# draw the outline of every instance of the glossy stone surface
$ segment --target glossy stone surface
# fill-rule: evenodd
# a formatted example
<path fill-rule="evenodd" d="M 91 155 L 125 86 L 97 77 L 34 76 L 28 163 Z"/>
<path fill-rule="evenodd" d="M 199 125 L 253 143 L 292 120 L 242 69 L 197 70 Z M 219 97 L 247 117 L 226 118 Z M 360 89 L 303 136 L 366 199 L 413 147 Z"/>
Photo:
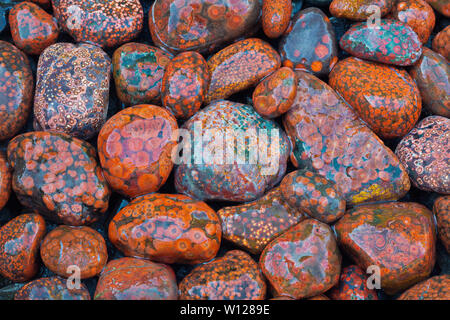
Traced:
<path fill-rule="evenodd" d="M 60 223 L 75 225 L 81 225 L 95 222 L 107 210 L 110 193 L 109 188 L 102 174 L 101 169 L 97 163 L 95 149 L 88 143 L 64 134 L 45 132 L 30 132 L 17 136 L 11 140 L 8 146 L 8 160 L 13 170 L 12 185 L 16 195 L 21 204 L 33 210 L 37 210 L 51 220 Z"/>
<path fill-rule="evenodd" d="M 432 47 L 434 51 L 440 54 L 448 60 L 450 60 L 450 26 L 447 26 L 447 27 L 440 31 L 435 37 L 432 42 Z"/>
<path fill-rule="evenodd" d="M 416 64 L 408 71 L 414 80 L 419 88 L 423 103 L 426 108 L 434 114 L 443 116 L 450 117 L 450 66 L 448 61 L 444 57 L 429 49 L 424 47 L 423 54 Z"/>
<path fill-rule="evenodd" d="M 397 146 L 395 152 L 399 159 L 405 167 L 414 186 L 422 190 L 436 192 L 446 194 L 450 194 L 450 160 L 449 156 L 450 130 L 450 119 L 439 116 L 430 116 L 419 122 L 414 129 L 409 132 L 400 142 Z"/>
<path fill-rule="evenodd" d="M 107 249 L 105 241 L 101 234 L 89 227 L 84 226 L 76 227 L 72 226 L 60 225 L 48 233 L 42 242 L 40 250 L 42 261 L 47 268 L 58 275 L 66 277 L 73 275 L 74 271 L 70 266 L 78 266 L 81 279 L 89 278 L 98 275 L 106 264 L 108 257 Z"/>
<path fill-rule="evenodd" d="M 299 208 L 313 218 L 325 223 L 333 223 L 344 215 L 346 207 L 346 202 L 340 194 L 335 183 L 318 174 L 306 169 L 291 172 L 285 176 L 280 184 L 281 195 L 286 202 L 293 208 Z"/>
<path fill-rule="evenodd" d="M 388 294 L 392 295 L 428 277 L 433 268 L 435 261 L 435 227 L 431 212 L 425 206 L 415 203 L 405 203 L 389 202 L 376 204 L 363 205 L 347 212 L 342 219 L 338 221 L 335 227 L 340 247 L 351 257 L 358 266 L 365 270 L 372 265 L 380 267 L 381 287 Z"/>
<path fill-rule="evenodd" d="M 296 72 L 299 79 L 296 99 L 292 107 L 285 115 L 283 120 L 284 126 L 294 145 L 291 160 L 296 167 L 305 168 L 315 171 L 329 180 L 335 182 L 340 193 L 349 205 L 400 198 L 406 194 L 410 187 L 409 177 L 397 158 L 391 150 L 372 132 L 349 106 L 345 104 L 329 86 L 314 76 L 304 72 Z"/>
<path fill-rule="evenodd" d="M 448 253 L 450 253 L 450 195 L 442 196 L 435 200 L 433 207 L 433 213 L 435 214 L 438 230 L 438 234 L 441 241 L 445 247 Z"/>
<path fill-rule="evenodd" d="M 440 276 L 435 276 L 428 279 L 419 283 L 407 290 L 398 297 L 398 300 L 450 300 L 450 275 L 438 275 Z"/>
<path fill-rule="evenodd" d="M 305 70 L 319 76 L 324 76 L 329 73 L 337 61 L 337 45 L 334 30 L 327 16 L 319 8 L 308 8 L 298 12 L 294 17 L 289 27 L 280 41 L 279 46 L 279 50 L 283 64 L 296 70 Z"/>
<path fill-rule="evenodd" d="M 34 86 L 32 73 L 28 59 L 25 54 L 8 42 L 0 41 L 0 132 L 0 140 L 5 140 L 15 136 L 25 124 L 31 109 L 32 95 Z"/>
<path fill-rule="evenodd" d="M 132 258 L 126 257 L 110 261 L 105 267 L 100 275 L 97 285 L 94 297 L 95 300 L 173 300 L 177 299 L 177 286 L 175 274 L 169 266 L 142 259 Z"/>
<path fill-rule="evenodd" d="M 271 118 L 275 118 L 283 114 L 288 111 L 295 99 L 297 88 L 297 80 L 294 72 L 289 67 L 282 67 L 261 81 L 254 90 L 252 98 L 253 102 L 253 106 L 258 113 L 264 117 Z"/>
<path fill-rule="evenodd" d="M 228 252 L 222 257 L 214 260 L 208 263 L 200 265 L 193 269 L 179 284 L 180 300 L 264 300 L 266 293 L 266 284 L 256 262 L 245 252 L 238 250 L 233 250 Z"/>
<path fill-rule="evenodd" d="M 292 9 L 292 0 L 262 0 L 262 27 L 265 34 L 270 38 L 277 38 L 281 36 L 289 25 Z"/>
<path fill-rule="evenodd" d="M 224 207 L 217 212 L 221 220 L 223 238 L 243 248 L 247 251 L 253 254 L 259 254 L 269 242 L 294 225 L 305 219 L 305 215 L 295 207 L 292 207 L 283 200 L 279 187 L 273 189 L 261 198 L 254 201 L 237 206 Z"/>
<path fill-rule="evenodd" d="M 433 8 L 442 14 L 447 17 L 450 17 L 450 2 L 447 0 L 426 0 Z"/>
<path fill-rule="evenodd" d="M 111 187 L 116 191 L 131 198 L 156 191 L 165 183 L 174 165 L 171 159 L 171 152 L 176 143 L 172 138 L 174 131 L 178 129 L 177 121 L 166 109 L 152 105 L 136 105 L 122 110 L 110 118 L 102 128 L 98 136 L 98 153 L 104 175 Z"/>
<path fill-rule="evenodd" d="M 81 1 L 77 0 L 52 0 L 54 14 L 63 30 L 72 36 L 76 42 L 87 42 L 95 44 L 102 47 L 112 47 L 129 41 L 137 36 L 143 27 L 143 9 L 139 0 L 85 0 Z"/>
<path fill-rule="evenodd" d="M 202 55 L 196 52 L 182 52 L 175 57 L 168 63 L 162 80 L 161 95 L 163 106 L 170 110 L 177 119 L 188 119 L 199 110 L 204 100 L 207 93 L 210 79 L 210 74 L 208 66 Z"/>
<path fill-rule="evenodd" d="M 35 4 L 30 2 L 21 2 L 14 6 L 9 15 L 9 22 L 13 41 L 16 46 L 28 54 L 33 54 L 38 55 L 47 47 L 55 43 L 59 35 L 59 28 L 56 21 L 52 16 Z"/>
<path fill-rule="evenodd" d="M 365 20 L 371 16 L 375 12 L 369 9 L 369 7 L 374 5 L 379 7 L 381 16 L 385 16 L 386 14 L 390 12 L 396 0 L 333 0 L 329 8 L 331 14 L 336 17 L 340 18 L 344 18 L 357 21 L 361 21 Z"/>
<path fill-rule="evenodd" d="M 198 201 L 183 195 L 174 195 L 154 193 L 137 198 L 116 214 L 110 223 L 108 233 L 110 241 L 122 252 L 127 256 L 147 258 L 153 261 L 168 263 L 179 263 L 196 264 L 206 262 L 215 257 L 219 249 L 221 241 L 221 227 L 219 218 L 215 211 L 202 201 Z"/>
<path fill-rule="evenodd" d="M 0 228 L 0 274 L 4 277 L 16 282 L 23 282 L 31 279 L 37 272 L 39 268 L 39 263 L 38 259 L 39 253 L 39 246 L 45 234 L 46 227 L 44 219 L 39 214 L 22 214 L 11 220 Z"/>
<path fill-rule="evenodd" d="M 155 47 L 139 43 L 131 42 L 123 45 L 114 52 L 112 60 L 113 66 L 113 75 L 115 83 L 117 96 L 123 103 L 129 106 L 131 105 L 151 103 L 160 103 L 160 98 L 161 84 L 165 69 L 168 63 L 173 56 L 169 53 Z"/>
<path fill-rule="evenodd" d="M 298 299 L 312 297 L 322 293 L 334 286 L 338 281 L 341 268 L 341 257 L 333 232 L 329 226 L 314 219 L 308 219 L 301 222 L 270 242 L 265 248 L 261 254 L 259 264 L 263 273 L 271 285 L 275 296 L 283 295 Z"/>
<path fill-rule="evenodd" d="M 7 158 L 5 153 L 4 152 L 0 152 L 0 210 L 5 206 L 9 199 L 11 192 L 11 170 L 7 161 Z"/>
<path fill-rule="evenodd" d="M 189 133 L 181 146 L 183 151 L 183 157 L 177 160 L 180 164 L 176 167 L 175 176 L 175 186 L 178 192 L 186 194 L 201 200 L 251 201 L 259 198 L 280 181 L 286 170 L 290 147 L 286 134 L 275 122 L 262 118 L 251 106 L 224 100 L 220 100 L 212 103 L 185 122 L 182 128 L 187 129 Z M 197 152 L 200 148 L 211 151 L 202 153 Z M 248 142 L 244 144 L 242 140 L 247 138 Z"/>
<path fill-rule="evenodd" d="M 107 54 L 99 47 L 88 44 L 74 44 L 61 42 L 48 47 L 39 57 L 34 105 L 34 112 L 37 130 L 63 132 L 82 139 L 89 139 L 99 131 L 106 119 L 109 97 L 110 66 L 111 62 Z"/>
<path fill-rule="evenodd" d="M 413 80 L 405 70 L 382 64 L 361 60 L 357 58 L 351 57 L 337 63 L 329 76 L 329 85 L 340 94 L 343 99 L 348 103 L 378 136 L 388 139 L 402 137 L 408 133 L 414 126 L 419 118 L 422 108 L 420 93 Z"/>
<path fill-rule="evenodd" d="M 376 290 L 367 288 L 367 281 L 368 277 L 366 274 L 361 268 L 356 265 L 351 265 L 342 269 L 338 285 L 334 287 L 329 291 L 327 293 L 330 298 L 334 300 L 378 300 Z"/>
<path fill-rule="evenodd" d="M 80 283 L 80 288 L 69 289 L 67 285 L 67 280 L 56 276 L 52 277 L 40 278 L 29 282 L 16 292 L 13 300 L 90 300 L 90 294 L 84 283 Z"/>
<path fill-rule="evenodd" d="M 249 38 L 235 43 L 223 49 L 209 58 L 208 64 L 211 74 L 211 78 L 208 93 L 205 99 L 205 103 L 209 103 L 214 100 L 224 99 L 235 93 L 246 89 L 257 84 L 263 78 L 279 68 L 281 64 L 279 54 L 265 41 L 255 38 Z"/>
<path fill-rule="evenodd" d="M 420 57 L 422 53 L 422 45 L 418 36 L 411 27 L 395 20 L 389 19 L 382 19 L 380 23 L 380 27 L 375 28 L 371 26 L 368 26 L 366 22 L 355 24 L 348 30 L 340 40 L 340 47 L 355 57 L 387 64 L 402 66 L 409 66 L 414 64 Z"/>
<path fill-rule="evenodd" d="M 261 5 L 259 0 L 156 0 L 151 7 L 149 14 L 149 26 L 152 39 L 157 46 L 162 47 L 170 51 L 175 52 L 187 51 L 191 50 L 200 51 L 212 50 L 222 44 L 239 37 L 249 30 L 254 28 L 261 14 Z"/>

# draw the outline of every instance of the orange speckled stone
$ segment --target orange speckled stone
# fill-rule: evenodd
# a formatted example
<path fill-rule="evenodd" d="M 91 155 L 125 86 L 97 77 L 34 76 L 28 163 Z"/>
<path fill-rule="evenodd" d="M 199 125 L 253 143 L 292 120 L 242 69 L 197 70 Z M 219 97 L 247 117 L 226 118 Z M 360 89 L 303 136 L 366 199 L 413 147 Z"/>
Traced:
<path fill-rule="evenodd" d="M 31 279 L 37 272 L 39 268 L 38 256 L 39 252 L 39 246 L 45 234 L 46 228 L 44 219 L 39 214 L 22 214 L 13 219 L 0 228 L 0 274 L 9 279 L 16 282 L 23 282 Z"/>
<path fill-rule="evenodd" d="M 221 209 L 216 213 L 221 217 L 222 227 L 222 233 L 224 238 L 232 242 L 254 254 L 259 254 L 269 242 L 286 230 L 301 221 L 305 219 L 305 215 L 295 207 L 291 207 L 285 202 L 280 193 L 279 187 L 273 189 L 258 200 L 237 206 L 225 207 Z"/>
<path fill-rule="evenodd" d="M 195 264 L 208 261 L 215 257 L 219 249 L 221 241 L 221 227 L 219 218 L 213 209 L 203 202 L 194 200 L 189 197 L 182 195 L 159 194 L 153 193 L 135 199 L 116 214 L 110 223 L 108 233 L 110 241 L 127 256 L 141 257 L 164 263 L 182 263 Z"/>
<path fill-rule="evenodd" d="M 194 52 L 182 52 L 176 56 L 167 64 L 164 75 L 162 79 L 161 90 L 161 97 L 163 106 L 170 110 L 177 119 L 185 119 L 189 118 L 199 110 L 204 100 L 207 93 L 210 79 L 209 69 L 207 63 L 201 54 Z"/>
<path fill-rule="evenodd" d="M 426 0 L 433 8 L 442 14 L 447 17 L 450 17 L 450 2 L 447 0 Z"/>
<path fill-rule="evenodd" d="M 338 285 L 334 287 L 329 291 L 327 293 L 329 297 L 333 300 L 379 300 L 375 289 L 369 289 L 367 286 L 367 282 L 368 276 L 361 268 L 356 265 L 351 265 L 342 269 Z"/>
<path fill-rule="evenodd" d="M 47 47 L 56 42 L 59 35 L 59 28 L 56 21 L 52 16 L 35 4 L 27 1 L 16 4 L 11 10 L 9 14 L 9 23 L 13 40 L 16 46 L 29 54 L 38 55 Z"/>
<path fill-rule="evenodd" d="M 357 21 L 361 21 L 365 20 L 369 17 L 375 12 L 368 10 L 369 6 L 374 5 L 378 6 L 380 9 L 381 17 L 385 16 L 386 14 L 390 12 L 396 0 L 333 0 L 329 8 L 331 14 L 336 17 L 340 18 L 344 18 Z"/>
<path fill-rule="evenodd" d="M 292 10 L 292 0 L 262 0 L 262 27 L 265 34 L 270 38 L 276 38 L 282 35 L 284 31 L 285 31 L 289 24 Z"/>
<path fill-rule="evenodd" d="M 116 191 L 131 198 L 156 191 L 165 183 L 174 165 L 171 159 L 171 152 L 176 143 L 172 138 L 174 133 L 178 128 L 176 120 L 168 110 L 154 105 L 139 105 L 124 109 L 110 118 L 102 128 L 98 136 L 98 153 L 104 175 L 111 187 Z"/>
<path fill-rule="evenodd" d="M 450 60 L 450 25 L 449 25 L 438 33 L 435 37 L 432 42 L 432 47 L 434 51 L 440 54 L 448 60 Z"/>
<path fill-rule="evenodd" d="M 94 297 L 95 300 L 177 300 L 178 288 L 174 271 L 167 265 L 156 263 L 143 259 L 125 257 L 110 261 L 105 267 L 101 273 L 97 285 Z"/>
<path fill-rule="evenodd" d="M 402 137 L 412 129 L 419 118 L 422 107 L 421 98 L 417 86 L 406 71 L 382 64 L 362 60 L 354 57 L 350 57 L 337 63 L 329 76 L 329 84 L 334 89 L 345 99 L 376 134 L 383 138 L 393 138 Z"/>
<path fill-rule="evenodd" d="M 441 241 L 445 247 L 448 253 L 450 253 L 450 195 L 446 195 L 448 196 L 443 196 L 438 198 L 434 203 L 433 208 L 433 212 L 436 218 L 438 230 L 438 234 Z"/>
<path fill-rule="evenodd" d="M 228 252 L 222 257 L 214 260 L 208 263 L 200 265 L 193 269 L 179 284 L 180 300 L 263 300 L 266 295 L 266 284 L 256 262 L 245 252 L 238 250 L 233 250 Z"/>
<path fill-rule="evenodd" d="M 5 206 L 9 199 L 11 192 L 11 172 L 6 156 L 4 152 L 0 152 L 0 210 Z"/>
<path fill-rule="evenodd" d="M 402 293 L 398 298 L 398 300 L 450 300 L 450 275 L 446 274 L 432 277 L 426 280 L 419 283 Z"/>
<path fill-rule="evenodd" d="M 67 280 L 56 276 L 52 277 L 40 278 L 27 283 L 17 291 L 14 297 L 14 300 L 90 300 L 90 294 L 85 284 L 80 283 L 80 288 L 69 289 L 67 285 Z"/>
<path fill-rule="evenodd" d="M 296 225 L 268 244 L 263 251 L 260 257 L 259 265 L 263 273 L 271 285 L 275 296 L 283 295 L 298 299 L 312 297 L 322 293 L 333 287 L 338 282 L 341 269 L 341 256 L 333 232 L 329 226 L 323 223 L 313 219 L 307 219 Z"/>
<path fill-rule="evenodd" d="M 360 206 L 346 213 L 342 219 L 337 222 L 335 228 L 340 246 L 363 270 L 374 264 L 380 268 L 381 280 L 381 286 L 387 294 L 394 294 L 428 277 L 432 270 L 435 262 L 435 227 L 431 212 L 425 206 L 415 203 L 403 203 L 392 202 L 364 205 Z"/>
<path fill-rule="evenodd" d="M 323 294 L 322 294 L 306 299 L 309 300 L 331 300 L 328 297 Z"/>
<path fill-rule="evenodd" d="M 108 257 L 107 249 L 105 241 L 101 234 L 89 227 L 83 226 L 78 227 L 62 225 L 57 227 L 48 233 L 42 242 L 40 250 L 42 261 L 47 268 L 53 272 L 61 276 L 66 277 L 73 275 L 74 271 L 69 268 L 71 266 L 77 266 L 80 270 L 80 275 L 81 279 L 89 278 L 98 275 L 106 264 Z"/>
<path fill-rule="evenodd" d="M 224 99 L 235 93 L 246 89 L 257 84 L 263 78 L 279 68 L 281 64 L 280 55 L 266 42 L 256 38 L 249 38 L 235 43 L 223 49 L 214 55 L 208 60 L 208 64 L 211 74 L 211 79 L 208 93 L 205 99 L 205 103 L 220 99 Z"/>
<path fill-rule="evenodd" d="M 297 88 L 297 80 L 295 74 L 290 67 L 282 67 L 260 82 L 254 90 L 252 99 L 255 110 L 261 115 L 268 118 L 274 118 L 279 116 L 288 111 L 295 99 Z"/>

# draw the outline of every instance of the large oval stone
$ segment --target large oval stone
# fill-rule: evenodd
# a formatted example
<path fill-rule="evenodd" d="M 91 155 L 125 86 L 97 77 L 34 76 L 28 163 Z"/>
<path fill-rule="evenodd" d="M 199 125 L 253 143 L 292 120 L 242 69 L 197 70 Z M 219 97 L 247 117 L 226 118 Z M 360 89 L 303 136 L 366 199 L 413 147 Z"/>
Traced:
<path fill-rule="evenodd" d="M 380 10 L 380 15 L 383 16 L 389 13 L 395 2 L 395 0 L 333 0 L 329 8 L 331 14 L 336 17 L 349 19 L 359 21 L 366 20 L 375 13 L 371 6 L 377 6 Z"/>
<path fill-rule="evenodd" d="M 433 207 L 433 213 L 435 214 L 437 225 L 439 238 L 449 254 L 450 254 L 450 195 L 442 196 L 435 200 Z"/>
<path fill-rule="evenodd" d="M 435 276 L 421 282 L 410 288 L 403 293 L 398 297 L 398 300 L 450 300 L 450 275 L 445 274 L 443 275 Z"/>
<path fill-rule="evenodd" d="M 266 35 L 270 38 L 276 38 L 282 35 L 286 29 L 289 25 L 292 11 L 292 0 L 262 0 L 262 14 L 261 21 L 263 30 Z"/>
<path fill-rule="evenodd" d="M 73 288 L 69 289 L 67 285 L 67 280 L 56 276 L 52 277 L 40 278 L 27 283 L 15 293 L 14 300 L 90 300 L 90 294 L 85 284 L 81 283 L 79 288 Z"/>

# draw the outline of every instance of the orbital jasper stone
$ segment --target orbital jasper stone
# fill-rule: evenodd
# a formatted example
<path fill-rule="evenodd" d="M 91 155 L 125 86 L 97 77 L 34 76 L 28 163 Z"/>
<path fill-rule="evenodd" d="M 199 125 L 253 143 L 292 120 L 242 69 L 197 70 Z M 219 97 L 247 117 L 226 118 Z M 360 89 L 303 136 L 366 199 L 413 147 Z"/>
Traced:
<path fill-rule="evenodd" d="M 90 300 L 90 294 L 85 284 L 81 283 L 79 288 L 75 288 L 69 289 L 67 285 L 67 280 L 57 276 L 53 276 L 55 277 L 40 278 L 29 282 L 19 289 L 14 296 L 14 300 Z"/>
<path fill-rule="evenodd" d="M 173 113 L 177 119 L 188 119 L 198 111 L 203 103 L 208 90 L 210 75 L 208 65 L 202 55 L 196 52 L 182 52 L 176 56 L 167 64 L 164 75 L 162 80 L 161 91 L 162 104 Z"/>
<path fill-rule="evenodd" d="M 284 66 L 290 67 L 295 70 L 301 70 L 310 72 L 318 76 L 325 76 L 330 72 L 337 61 L 337 45 L 334 30 L 328 17 L 318 8 L 307 8 L 297 13 L 294 17 L 289 27 L 280 41 L 279 46 L 279 51 Z"/>
<path fill-rule="evenodd" d="M 255 85 L 262 79 L 276 70 L 280 67 L 281 63 L 279 54 L 265 41 L 255 38 L 249 38 L 235 43 L 223 49 L 209 58 L 208 63 L 209 69 L 211 73 L 211 78 L 208 93 L 205 99 L 205 103 L 209 103 L 214 100 L 223 99 L 227 98 L 231 95 Z"/>
<path fill-rule="evenodd" d="M 243 251 L 237 250 L 230 250 L 223 256 L 205 264 L 198 265 L 180 282 L 179 286 L 180 300 L 263 300 L 266 295 L 266 283 L 257 264 L 248 254 Z"/>
<path fill-rule="evenodd" d="M 4 152 L 0 152 L 0 210 L 5 206 L 9 199 L 11 192 L 11 170 L 9 164 L 8 164 L 6 155 Z"/>
<path fill-rule="evenodd" d="M 11 220 L 0 228 L 0 274 L 5 277 L 15 282 L 23 282 L 31 279 L 39 271 L 39 246 L 45 234 L 46 228 L 44 219 L 39 214 L 22 214 Z"/>
<path fill-rule="evenodd" d="M 390 12 L 396 0 L 333 0 L 329 8 L 331 14 L 335 17 L 340 18 L 344 18 L 357 21 L 361 21 L 366 20 L 376 12 L 373 9 L 371 10 L 370 6 L 377 6 L 380 10 L 381 18 Z"/>
<path fill-rule="evenodd" d="M 202 201 L 197 201 L 183 195 L 174 195 L 153 193 L 135 199 L 116 214 L 109 224 L 108 236 L 111 242 L 122 252 L 127 256 L 140 257 L 163 263 L 179 263 L 196 264 L 206 262 L 215 257 L 219 249 L 221 241 L 221 227 L 219 218 L 214 210 Z"/>
<path fill-rule="evenodd" d="M 228 42 L 242 35 L 248 31 L 254 29 L 261 13 L 260 0 L 155 0 L 151 8 L 149 14 L 149 26 L 152 39 L 157 46 L 172 52 L 177 52 L 193 50 L 194 51 L 202 51 L 213 50 L 223 43 Z"/>
<path fill-rule="evenodd" d="M 282 67 L 260 82 L 255 89 L 252 96 L 253 106 L 258 113 L 264 117 L 271 118 L 275 118 L 283 114 L 288 111 L 294 101 L 297 89 L 297 80 L 294 72 L 289 67 Z"/>
<path fill-rule="evenodd" d="M 98 275 L 106 264 L 108 257 L 107 249 L 105 241 L 101 234 L 89 227 L 83 226 L 76 227 L 72 226 L 60 225 L 48 233 L 42 242 L 40 250 L 42 261 L 47 268 L 56 274 L 66 278 L 73 275 L 74 271 L 71 267 L 76 265 L 79 269 L 79 275 L 81 279 L 89 278 Z"/>
<path fill-rule="evenodd" d="M 450 61 L 450 25 L 449 25 L 438 33 L 435 37 L 432 42 L 432 47 L 434 51 L 440 54 L 449 61 Z"/>
<path fill-rule="evenodd" d="M 449 154 L 450 134 L 450 119 L 440 116 L 430 116 L 420 121 L 399 143 L 396 148 L 395 152 L 399 159 L 406 169 L 413 185 L 422 190 L 446 194 L 450 194 L 450 158 Z"/>
<path fill-rule="evenodd" d="M 63 132 L 82 139 L 89 139 L 99 131 L 106 119 L 108 107 L 110 72 L 111 61 L 107 54 L 99 47 L 89 44 L 56 43 L 48 48 L 40 55 L 37 70 L 37 78 L 34 105 L 35 125 L 37 130 Z"/>
<path fill-rule="evenodd" d="M 289 25 L 292 9 L 292 0 L 262 0 L 262 27 L 265 34 L 270 38 L 276 38 L 282 35 L 288 26 Z"/>
<path fill-rule="evenodd" d="M 28 59 L 24 53 L 8 42 L 0 40 L 0 132 L 0 140 L 5 140 L 15 136 L 25 124 L 31 109 L 32 95 L 34 86 L 32 73 Z"/>
<path fill-rule="evenodd" d="M 143 9 L 139 0 L 85 0 L 81 1 L 77 0 L 52 0 L 53 11 L 62 29 L 73 37 L 76 42 L 85 42 L 92 43 L 101 47 L 112 47 L 129 41 L 137 36 L 143 27 Z"/>
<path fill-rule="evenodd" d="M 354 57 L 350 57 L 338 62 L 329 76 L 329 84 L 358 114 L 376 134 L 383 138 L 387 139 L 403 137 L 413 128 L 419 118 L 422 109 L 421 96 L 416 84 L 405 70 L 386 65 L 363 60 Z"/>
<path fill-rule="evenodd" d="M 116 259 L 109 262 L 105 267 L 100 275 L 93 300 L 177 300 L 178 290 L 174 271 L 168 266 L 143 259 L 125 257 L 125 258 Z"/>
<path fill-rule="evenodd" d="M 433 207 L 433 213 L 435 214 L 437 225 L 438 234 L 441 241 L 444 246 L 450 255 L 450 195 L 446 196 L 442 196 L 435 200 Z"/>
<path fill-rule="evenodd" d="M 294 226 L 280 236 L 276 238 L 265 247 L 260 257 L 259 265 L 264 275 L 271 285 L 274 295 L 278 296 L 282 295 L 297 299 L 312 297 L 325 292 L 334 286 L 338 282 L 341 269 L 341 257 L 333 232 L 329 226 L 314 219 L 307 219 Z"/>
<path fill-rule="evenodd" d="M 290 110 L 284 115 L 283 124 L 294 146 L 291 160 L 295 166 L 315 171 L 329 180 L 335 183 L 340 193 L 349 205 L 401 198 L 406 194 L 410 187 L 409 178 L 406 171 L 392 151 L 372 132 L 349 106 L 326 84 L 314 76 L 304 72 L 297 72 L 298 82 L 296 99 Z"/>
<path fill-rule="evenodd" d="M 356 265 L 351 265 L 342 269 L 338 285 L 332 288 L 327 294 L 333 300 L 378 300 L 377 293 L 375 289 L 368 289 L 367 284 L 368 276 L 361 268 Z"/>
<path fill-rule="evenodd" d="M 450 17 L 450 2 L 447 0 L 426 0 L 432 7 L 443 15 L 447 17 Z"/>
<path fill-rule="evenodd" d="M 355 263 L 365 271 L 370 266 L 375 265 L 380 268 L 381 282 L 381 288 L 389 295 L 395 294 L 428 277 L 433 269 L 435 261 L 435 227 L 432 214 L 427 208 L 420 204 L 414 203 L 407 203 L 389 202 L 383 203 L 363 205 L 347 212 L 342 219 L 337 222 L 335 228 L 340 246 Z"/>
<path fill-rule="evenodd" d="M 171 154 L 176 142 L 173 138 L 174 133 L 178 128 L 176 120 L 168 110 L 152 105 L 136 105 L 122 110 L 110 118 L 102 128 L 98 136 L 98 154 L 105 178 L 114 190 L 126 196 L 133 198 L 145 194 L 157 191 L 166 181 L 172 169 L 173 165 Z"/>
<path fill-rule="evenodd" d="M 123 45 L 114 52 L 112 60 L 113 66 L 113 75 L 115 83 L 117 96 L 127 106 L 139 104 L 156 103 L 160 103 L 161 84 L 166 66 L 173 57 L 171 54 L 155 47 L 140 43 L 131 42 Z"/>
<path fill-rule="evenodd" d="M 415 285 L 404 292 L 398 297 L 398 300 L 450 300 L 450 275 L 445 274 L 443 275 L 435 276 L 421 282 Z"/>
<path fill-rule="evenodd" d="M 269 242 L 289 228 L 301 221 L 305 219 L 305 215 L 297 207 L 291 206 L 285 202 L 281 195 L 280 188 L 276 187 L 259 199 L 238 206 L 224 207 L 217 212 L 221 220 L 222 230 L 222 234 L 225 239 L 243 248 L 247 251 L 253 254 L 259 254 Z"/>

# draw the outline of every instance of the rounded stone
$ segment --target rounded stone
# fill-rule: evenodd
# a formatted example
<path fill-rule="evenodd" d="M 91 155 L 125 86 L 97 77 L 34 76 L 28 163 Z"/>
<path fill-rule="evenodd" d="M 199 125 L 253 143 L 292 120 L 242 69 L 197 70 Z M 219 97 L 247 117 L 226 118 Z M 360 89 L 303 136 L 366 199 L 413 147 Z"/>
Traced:
<path fill-rule="evenodd" d="M 8 164 L 6 155 L 4 152 L 0 152 L 0 210 L 5 206 L 9 199 L 11 192 L 11 170 L 9 164 Z"/>
<path fill-rule="evenodd" d="M 361 268 L 356 265 L 351 265 L 342 269 L 338 285 L 334 287 L 329 291 L 327 293 L 329 297 L 333 300 L 378 300 L 377 293 L 375 289 L 368 289 L 367 284 L 368 276 Z"/>
<path fill-rule="evenodd" d="M 435 276 L 428 279 L 419 283 L 407 290 L 398 297 L 398 300 L 450 300 L 450 275 L 438 275 L 440 276 Z"/>
<path fill-rule="evenodd" d="M 357 21 L 361 21 L 366 20 L 375 13 L 371 6 L 377 6 L 380 11 L 381 18 L 390 12 L 396 0 L 333 0 L 330 5 L 329 9 L 331 14 L 335 17 L 340 18 L 344 18 Z"/>
<path fill-rule="evenodd" d="M 84 283 L 80 283 L 80 288 L 69 289 L 67 285 L 67 280 L 56 276 L 52 277 L 40 278 L 29 282 L 16 292 L 13 300 L 90 300 L 90 294 Z"/>
<path fill-rule="evenodd" d="M 444 246 L 450 255 L 450 195 L 446 196 L 442 196 L 435 200 L 433 207 L 433 213 L 435 214 L 437 225 L 438 234 L 441 241 Z"/>
<path fill-rule="evenodd" d="M 450 17 L 450 2 L 447 0 L 426 0 L 433 8 L 443 15 L 447 17 Z"/>
<path fill-rule="evenodd" d="M 261 17 L 263 32 L 270 38 L 277 38 L 281 36 L 287 28 L 289 24 L 292 11 L 292 0 L 262 0 L 262 17 Z"/>
<path fill-rule="evenodd" d="M 449 25 L 438 33 L 435 37 L 432 42 L 432 47 L 434 51 L 440 54 L 448 60 L 450 60 L 450 25 Z"/>

